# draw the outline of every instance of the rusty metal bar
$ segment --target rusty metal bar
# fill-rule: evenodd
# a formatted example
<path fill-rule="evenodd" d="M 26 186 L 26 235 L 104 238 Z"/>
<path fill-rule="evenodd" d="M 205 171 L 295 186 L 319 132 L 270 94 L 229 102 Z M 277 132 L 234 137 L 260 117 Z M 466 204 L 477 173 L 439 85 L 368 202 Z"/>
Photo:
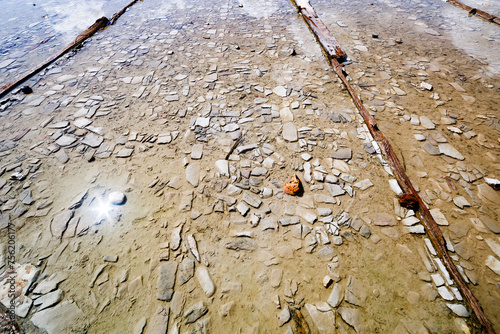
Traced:
<path fill-rule="evenodd" d="M 412 194 L 418 200 L 419 208 L 417 214 L 422 221 L 425 229 L 440 258 L 453 279 L 468 305 L 473 311 L 479 322 L 489 334 L 494 334 L 495 332 L 491 324 L 486 317 L 478 300 L 473 294 L 462 277 L 449 255 L 446 248 L 446 244 L 441 231 L 431 214 L 429 210 L 414 188 L 409 178 L 406 174 L 390 143 L 378 127 L 376 121 L 367 110 L 345 76 L 341 65 L 338 60 L 340 54 L 335 51 L 332 54 L 331 49 L 324 48 L 328 60 L 336 73 L 346 87 L 369 130 L 372 136 L 377 142 L 394 175 L 404 192 L 408 194 Z M 299 13 L 304 14 L 304 8 L 311 7 L 308 0 L 290 0 L 299 9 Z M 309 25 L 310 20 L 303 15 L 304 21 Z M 327 30 L 322 32 L 323 36 L 331 33 Z"/>

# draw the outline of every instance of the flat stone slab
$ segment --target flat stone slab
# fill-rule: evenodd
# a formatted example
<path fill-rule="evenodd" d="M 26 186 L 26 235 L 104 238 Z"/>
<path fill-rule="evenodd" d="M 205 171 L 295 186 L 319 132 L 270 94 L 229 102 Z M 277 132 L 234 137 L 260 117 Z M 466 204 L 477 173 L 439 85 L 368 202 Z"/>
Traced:
<path fill-rule="evenodd" d="M 84 128 L 92 123 L 92 121 L 86 118 L 82 117 L 83 118 L 78 118 L 74 121 L 74 125 L 79 128 Z"/>
<path fill-rule="evenodd" d="M 423 127 L 430 130 L 435 128 L 435 125 L 428 117 L 424 116 L 420 116 L 420 122 Z"/>
<path fill-rule="evenodd" d="M 273 91 L 275 94 L 281 97 L 286 97 L 287 95 L 287 89 L 285 87 L 281 86 L 278 86 L 274 88 Z"/>
<path fill-rule="evenodd" d="M 461 153 L 452 146 L 450 144 L 444 143 L 446 144 L 440 144 L 438 145 L 439 151 L 440 153 L 445 155 L 459 160 L 463 160 L 465 159 Z"/>
<path fill-rule="evenodd" d="M 71 145 L 76 142 L 77 139 L 73 137 L 64 135 L 57 139 L 56 144 L 62 147 L 65 147 Z"/>
<path fill-rule="evenodd" d="M 89 146 L 93 148 L 96 148 L 100 146 L 104 140 L 104 138 L 100 136 L 98 136 L 93 133 L 88 133 L 84 138 L 82 141 L 82 144 Z"/>
<path fill-rule="evenodd" d="M 178 284 L 182 285 L 186 283 L 194 276 L 195 268 L 195 263 L 191 258 L 187 257 L 180 263 L 180 264 L 178 268 L 178 279 L 177 277 Z"/>
<path fill-rule="evenodd" d="M 32 323 L 37 327 L 45 331 L 49 334 L 53 334 L 68 333 L 77 328 L 83 328 L 84 324 L 78 325 L 79 321 L 83 321 L 85 317 L 84 314 L 73 301 L 67 301 L 59 304 L 53 308 L 46 309 L 39 312 L 35 313 L 31 319 Z"/>
<path fill-rule="evenodd" d="M 395 218 L 392 214 L 384 213 L 375 213 L 373 216 L 373 223 L 378 226 L 394 226 L 398 223 L 397 222 Z"/>
<path fill-rule="evenodd" d="M 192 148 L 191 157 L 191 159 L 196 160 L 198 160 L 202 158 L 203 152 L 203 144 L 194 144 Z"/>
<path fill-rule="evenodd" d="M 116 155 L 117 158 L 127 158 L 131 156 L 133 152 L 134 149 L 128 149 L 124 148 L 126 149 L 121 149 Z"/>
<path fill-rule="evenodd" d="M 193 187 L 197 187 L 199 183 L 200 171 L 200 165 L 197 163 L 193 163 L 189 165 L 188 165 L 186 169 L 186 179 Z"/>
<path fill-rule="evenodd" d="M 361 314 L 359 310 L 358 309 L 343 307 L 339 307 L 338 312 L 344 321 L 355 329 L 357 333 L 363 333 L 364 331 L 364 326 L 361 318 Z"/>
<path fill-rule="evenodd" d="M 159 268 L 159 277 L 157 281 L 157 299 L 160 300 L 169 302 L 172 298 L 174 292 L 173 287 L 174 289 L 176 275 L 177 271 L 177 262 L 173 261 L 171 262 L 162 263 Z"/>
<path fill-rule="evenodd" d="M 334 152 L 331 153 L 331 157 L 335 159 L 348 160 L 352 158 L 352 150 L 348 148 L 343 148 L 345 149 L 339 149 L 338 151 Z"/>
<path fill-rule="evenodd" d="M 296 126 L 293 123 L 289 122 L 290 123 L 285 123 L 283 126 L 282 135 L 284 139 L 290 142 L 294 142 L 298 140 L 298 134 Z"/>
<path fill-rule="evenodd" d="M 320 333 L 335 333 L 335 315 L 333 311 L 322 312 L 317 309 L 317 307 L 311 304 L 305 304 L 305 307 L 312 319 Z"/>
<path fill-rule="evenodd" d="M 52 219 L 51 226 L 51 232 L 53 236 L 59 239 L 63 237 L 62 236 L 67 227 L 68 223 L 73 216 L 74 212 L 75 211 L 66 211 L 57 215 Z"/>
<path fill-rule="evenodd" d="M 484 183 L 479 185 L 478 186 L 478 196 L 479 198 L 487 203 L 491 202 L 492 203 L 500 205 L 500 195 L 491 187 L 488 184 Z"/>

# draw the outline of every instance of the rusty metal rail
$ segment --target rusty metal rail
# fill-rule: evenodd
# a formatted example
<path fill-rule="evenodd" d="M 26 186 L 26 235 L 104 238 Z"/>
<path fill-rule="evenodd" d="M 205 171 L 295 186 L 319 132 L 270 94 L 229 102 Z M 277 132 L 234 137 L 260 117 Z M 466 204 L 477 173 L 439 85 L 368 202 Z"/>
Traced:
<path fill-rule="evenodd" d="M 419 205 L 419 209 L 416 213 L 422 222 L 427 233 L 440 258 L 463 296 L 465 301 L 477 318 L 482 327 L 490 334 L 495 333 L 494 329 L 486 317 L 478 300 L 473 294 L 462 277 L 449 255 L 446 248 L 446 243 L 439 227 L 435 221 L 426 205 L 417 193 L 388 140 L 379 129 L 375 120 L 367 110 L 345 76 L 342 65 L 340 64 L 339 59 L 344 59 L 346 56 L 340 45 L 326 28 L 317 35 L 316 30 L 322 28 L 324 24 L 318 24 L 319 18 L 310 4 L 308 0 L 289 0 L 294 4 L 304 20 L 315 34 L 326 55 L 329 62 L 334 70 L 345 86 L 352 98 L 355 105 L 367 126 L 372 136 L 378 144 L 393 173 L 404 193 L 413 195 L 417 200 Z M 335 47 L 331 47 L 332 40 L 336 42 Z"/>

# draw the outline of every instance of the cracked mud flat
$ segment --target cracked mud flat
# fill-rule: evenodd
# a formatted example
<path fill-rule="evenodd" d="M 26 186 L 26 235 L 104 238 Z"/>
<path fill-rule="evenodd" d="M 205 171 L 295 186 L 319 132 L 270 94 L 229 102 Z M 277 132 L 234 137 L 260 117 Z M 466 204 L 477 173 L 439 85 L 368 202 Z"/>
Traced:
<path fill-rule="evenodd" d="M 246 2 L 174 3 L 141 2 L 116 23 L 93 38 L 80 52 L 33 79 L 34 95 L 17 94 L 1 110 L 0 189 L 2 224 L 16 224 L 17 263 L 34 265 L 40 272 L 17 310 L 30 310 L 20 323 L 26 333 L 107 332 L 155 333 L 160 332 L 268 333 L 294 331 L 289 308 L 300 309 L 313 332 L 366 333 L 452 333 L 473 331 L 459 294 L 438 266 L 417 219 L 397 204 L 397 191 L 372 144 L 348 95 L 325 63 L 318 46 L 289 2 L 279 1 L 260 5 Z M 329 20 L 327 2 L 312 3 L 355 62 L 346 69 L 359 84 L 361 96 L 404 159 L 409 174 L 444 231 L 453 255 L 494 326 L 498 328 L 498 236 L 498 192 L 487 184 L 484 177 L 498 179 L 498 126 L 494 74 L 481 63 L 469 61 L 445 39 L 438 41 L 450 56 L 432 55 L 430 49 L 416 50 L 410 36 L 399 45 L 380 33 L 382 44 L 371 39 L 371 31 L 342 15 L 343 25 Z M 280 188 L 295 172 L 305 188 L 303 197 L 286 196 Z M 121 205 L 104 206 L 113 191 L 127 196 Z M 243 130 L 243 140 L 226 162 L 224 158 Z M 420 80 L 433 84 L 432 92 L 420 87 Z M 17 142 L 11 140 L 27 128 L 31 130 Z M 9 179 L 15 171 L 24 175 L 21 181 Z M 9 240 L 4 228 L 2 242 Z"/>

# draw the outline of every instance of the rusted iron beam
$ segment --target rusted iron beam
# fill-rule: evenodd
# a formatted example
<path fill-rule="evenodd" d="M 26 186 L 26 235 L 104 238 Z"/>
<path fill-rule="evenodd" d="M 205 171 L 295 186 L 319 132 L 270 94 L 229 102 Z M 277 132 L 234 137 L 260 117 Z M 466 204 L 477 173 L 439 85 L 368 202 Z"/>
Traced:
<path fill-rule="evenodd" d="M 497 24 L 500 25 L 500 18 L 494 15 L 488 13 L 479 9 L 469 6 L 457 0 L 447 0 L 447 1 L 455 6 L 465 10 L 469 13 L 470 16 L 478 16 L 486 20 Z"/>
<path fill-rule="evenodd" d="M 376 121 L 367 110 L 345 76 L 342 66 L 338 60 L 338 54 L 330 49 L 324 48 L 328 60 L 332 67 L 347 89 L 355 105 L 367 126 L 372 136 L 379 146 L 382 154 L 387 161 L 394 175 L 402 189 L 406 194 L 411 194 L 418 200 L 419 208 L 417 214 L 423 224 L 428 236 L 436 250 L 438 255 L 470 308 L 488 334 L 494 334 L 495 332 L 491 324 L 486 317 L 478 300 L 473 294 L 462 277 L 449 255 L 446 248 L 446 243 L 439 227 L 435 221 L 426 205 L 420 197 L 413 186 L 409 178 L 406 174 L 390 143 L 378 127 Z M 310 7 L 308 0 L 290 0 L 298 8 L 300 3 L 301 8 L 306 7 L 305 2 Z M 331 34 L 327 29 L 321 33 L 325 35 Z M 310 20 L 305 20 L 308 25 Z"/>

